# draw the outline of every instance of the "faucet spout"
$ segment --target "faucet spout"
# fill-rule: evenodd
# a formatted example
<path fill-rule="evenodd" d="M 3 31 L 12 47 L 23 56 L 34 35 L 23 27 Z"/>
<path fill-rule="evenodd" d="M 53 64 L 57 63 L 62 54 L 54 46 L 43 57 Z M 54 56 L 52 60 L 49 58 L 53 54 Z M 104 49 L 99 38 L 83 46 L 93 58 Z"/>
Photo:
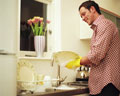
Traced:
<path fill-rule="evenodd" d="M 57 85 L 58 87 L 63 81 L 64 83 L 64 81 L 67 77 L 66 75 L 65 78 L 61 78 L 61 76 L 60 71 L 61 73 L 60 65 L 58 65 L 58 72 L 57 76 L 58 80 Z"/>
<path fill-rule="evenodd" d="M 67 75 L 64 79 L 62 78 L 61 77 L 61 70 L 60 66 L 61 68 L 60 64 L 61 58 L 60 60 L 61 56 L 61 53 L 58 52 L 53 54 L 53 59 L 51 63 L 52 68 L 53 66 L 53 64 L 56 63 L 57 65 L 57 80 L 58 78 L 57 82 L 57 86 L 59 86 L 67 77 Z M 58 55 L 58 53 L 59 53 L 59 54 Z"/>
<path fill-rule="evenodd" d="M 58 63 L 58 69 L 57 76 L 58 80 L 57 85 L 59 86 L 61 84 L 60 80 L 61 76 L 60 71 L 60 65 Z"/>

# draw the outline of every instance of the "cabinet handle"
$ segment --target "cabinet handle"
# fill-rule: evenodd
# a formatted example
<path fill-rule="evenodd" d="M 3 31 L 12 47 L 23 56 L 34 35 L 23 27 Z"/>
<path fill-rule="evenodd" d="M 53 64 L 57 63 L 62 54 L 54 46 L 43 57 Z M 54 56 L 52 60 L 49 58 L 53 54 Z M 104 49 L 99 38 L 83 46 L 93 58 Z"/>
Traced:
<path fill-rule="evenodd" d="M 14 53 L 6 53 L 0 52 L 0 55 L 17 55 Z"/>

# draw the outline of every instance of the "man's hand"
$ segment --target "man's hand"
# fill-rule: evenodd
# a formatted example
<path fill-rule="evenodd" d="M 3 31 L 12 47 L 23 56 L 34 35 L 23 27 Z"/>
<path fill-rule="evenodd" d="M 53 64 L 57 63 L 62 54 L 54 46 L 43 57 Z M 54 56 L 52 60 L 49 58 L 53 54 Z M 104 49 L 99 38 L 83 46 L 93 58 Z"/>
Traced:
<path fill-rule="evenodd" d="M 89 66 L 91 65 L 91 61 L 89 60 L 87 56 L 83 57 L 82 56 L 80 63 L 80 65 Z"/>

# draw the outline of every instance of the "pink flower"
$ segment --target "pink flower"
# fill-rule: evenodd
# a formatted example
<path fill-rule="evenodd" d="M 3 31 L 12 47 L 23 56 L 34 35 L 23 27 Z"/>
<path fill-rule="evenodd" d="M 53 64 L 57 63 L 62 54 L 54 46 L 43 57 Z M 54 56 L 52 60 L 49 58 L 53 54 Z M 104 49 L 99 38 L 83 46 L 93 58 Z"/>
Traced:
<path fill-rule="evenodd" d="M 34 35 L 38 35 L 42 36 L 46 34 L 47 30 L 47 24 L 44 23 L 43 18 L 43 17 L 36 16 L 34 17 L 33 18 L 28 20 L 28 24 L 30 25 Z M 51 22 L 48 20 L 45 22 L 49 24 Z"/>
<path fill-rule="evenodd" d="M 29 19 L 28 22 L 29 25 L 32 25 L 32 19 Z"/>
<path fill-rule="evenodd" d="M 50 21 L 49 20 L 46 21 L 49 25 Z"/>
<path fill-rule="evenodd" d="M 38 21 L 43 22 L 43 18 L 39 18 L 41 19 Z"/>
<path fill-rule="evenodd" d="M 32 20 L 33 23 L 38 23 L 40 21 L 40 17 L 34 17 Z"/>

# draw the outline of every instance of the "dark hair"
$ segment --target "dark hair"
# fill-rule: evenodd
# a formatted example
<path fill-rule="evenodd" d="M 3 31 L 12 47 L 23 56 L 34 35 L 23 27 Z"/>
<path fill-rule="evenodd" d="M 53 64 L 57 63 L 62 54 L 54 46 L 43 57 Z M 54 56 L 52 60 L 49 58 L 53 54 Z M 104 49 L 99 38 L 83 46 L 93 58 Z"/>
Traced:
<path fill-rule="evenodd" d="M 99 14 L 101 14 L 99 6 L 96 2 L 89 0 L 90 1 L 86 1 L 82 3 L 79 7 L 79 11 L 81 7 L 84 7 L 88 9 L 89 11 L 92 5 L 93 6 L 94 6 L 96 10 Z"/>

